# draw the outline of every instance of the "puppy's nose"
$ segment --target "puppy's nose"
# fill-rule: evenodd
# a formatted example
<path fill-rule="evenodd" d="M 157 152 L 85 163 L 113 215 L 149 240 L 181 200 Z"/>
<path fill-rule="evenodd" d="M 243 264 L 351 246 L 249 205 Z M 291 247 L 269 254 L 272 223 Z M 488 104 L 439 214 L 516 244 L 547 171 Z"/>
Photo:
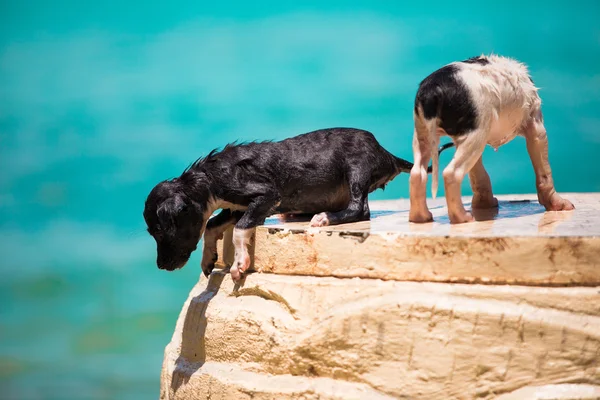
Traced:
<path fill-rule="evenodd" d="M 182 263 L 179 263 L 173 260 L 171 260 L 167 261 L 157 262 L 157 265 L 160 270 L 173 271 L 182 267 Z"/>
<path fill-rule="evenodd" d="M 156 261 L 157 267 L 161 270 L 169 270 L 172 263 L 167 260 L 165 260 L 161 258 L 161 259 Z"/>
<path fill-rule="evenodd" d="M 159 265 L 158 268 L 162 270 L 171 271 L 173 271 L 178 268 L 177 267 L 173 265 Z"/>

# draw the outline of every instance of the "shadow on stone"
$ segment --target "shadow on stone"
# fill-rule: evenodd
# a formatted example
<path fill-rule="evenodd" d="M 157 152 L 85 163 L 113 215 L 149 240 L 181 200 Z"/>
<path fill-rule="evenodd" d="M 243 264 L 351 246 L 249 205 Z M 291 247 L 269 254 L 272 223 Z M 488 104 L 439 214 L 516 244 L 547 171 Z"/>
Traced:
<path fill-rule="evenodd" d="M 207 287 L 202 293 L 191 300 L 186 313 L 186 316 L 182 330 L 182 337 L 180 354 L 175 364 L 175 368 L 171 383 L 171 387 L 174 393 L 184 384 L 186 384 L 194 373 L 203 366 L 206 361 L 206 355 L 205 336 L 208 323 L 206 312 L 210 302 L 218 293 L 224 278 L 227 274 L 227 270 L 214 271 L 209 277 Z"/>

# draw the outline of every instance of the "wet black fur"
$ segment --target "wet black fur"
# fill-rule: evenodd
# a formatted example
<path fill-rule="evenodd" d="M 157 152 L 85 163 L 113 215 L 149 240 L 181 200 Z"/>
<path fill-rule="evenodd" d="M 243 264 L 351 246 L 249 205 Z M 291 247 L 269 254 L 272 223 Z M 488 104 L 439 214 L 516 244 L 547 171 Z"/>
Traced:
<path fill-rule="evenodd" d="M 331 225 L 370 219 L 367 194 L 384 186 L 401 172 L 409 172 L 414 164 L 396 157 L 384 149 L 370 132 L 349 128 L 333 128 L 314 131 L 278 142 L 255 142 L 244 144 L 230 144 L 220 151 L 214 151 L 192 164 L 180 177 L 159 183 L 151 192 L 146 201 L 144 215 L 149 232 L 157 242 L 157 263 L 159 268 L 172 270 L 183 266 L 198 243 L 209 201 L 213 199 L 220 199 L 232 204 L 247 207 L 244 212 L 225 210 L 207 222 L 207 230 L 232 221 L 238 229 L 250 229 L 262 224 L 268 216 L 277 213 L 294 213 L 315 214 L 328 211 Z"/>
<path fill-rule="evenodd" d="M 484 55 L 470 58 L 459 63 L 452 63 L 441 68 L 431 74 L 421 82 L 415 99 L 414 110 L 416 114 L 420 105 L 423 110 L 423 116 L 428 120 L 439 118 L 438 126 L 451 136 L 459 136 L 473 131 L 478 125 L 476 108 L 471 95 L 466 85 L 456 74 L 460 69 L 460 63 L 487 65 L 491 63 Z"/>

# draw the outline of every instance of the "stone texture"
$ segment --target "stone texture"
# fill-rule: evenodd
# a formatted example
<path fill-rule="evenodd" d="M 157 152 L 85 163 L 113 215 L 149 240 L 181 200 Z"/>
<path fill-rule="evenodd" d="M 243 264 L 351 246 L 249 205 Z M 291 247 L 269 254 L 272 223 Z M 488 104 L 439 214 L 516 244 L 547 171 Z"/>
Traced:
<path fill-rule="evenodd" d="M 251 274 L 242 287 L 235 287 L 230 277 L 219 271 L 196 285 L 183 309 L 172 340 L 165 352 L 161 399 L 243 399 L 247 398 L 282 399 L 315 398 L 324 399 L 377 399 L 393 398 L 432 399 L 491 398 L 523 387 L 572 382 L 600 386 L 600 293 L 598 288 L 547 288 L 382 281 L 371 279 L 349 279 Z"/>
<path fill-rule="evenodd" d="M 408 201 L 372 202 L 373 221 L 329 227 L 325 229 L 310 229 L 307 222 L 280 224 L 273 218 L 263 227 L 257 229 L 255 263 L 259 271 L 281 274 L 292 274 L 317 276 L 362 277 L 396 280 L 541 285 L 600 285 L 600 194 L 566 194 L 578 208 L 572 212 L 546 212 L 536 201 L 522 201 L 533 196 L 499 196 L 500 206 L 498 213 L 482 212 L 474 214 L 480 220 L 476 223 L 450 226 L 446 208 L 440 205 L 443 200 L 429 201 L 436 222 L 427 224 L 408 224 Z M 519 199 L 512 202 L 506 199 Z"/>
<path fill-rule="evenodd" d="M 499 213 L 512 212 L 518 216 L 481 222 L 492 227 L 452 229 L 440 218 L 429 228 L 402 224 L 403 202 L 373 202 L 370 208 L 397 211 L 376 213 L 371 223 L 358 223 L 310 233 L 305 222 L 279 225 L 273 220 L 257 230 L 254 269 L 271 272 L 250 274 L 237 286 L 226 272 L 216 269 L 208 280 L 202 276 L 191 292 L 181 312 L 171 341 L 166 348 L 161 380 L 161 399 L 472 399 L 600 399 L 600 332 L 599 239 L 600 195 L 570 195 L 577 208 L 570 216 L 537 212 L 537 203 L 503 203 Z M 221 251 L 222 263 L 231 262 L 232 252 L 227 234 Z M 417 247 L 416 239 L 424 240 L 439 251 L 427 253 L 427 246 Z M 497 282 L 520 282 L 528 285 L 498 285 Z"/>

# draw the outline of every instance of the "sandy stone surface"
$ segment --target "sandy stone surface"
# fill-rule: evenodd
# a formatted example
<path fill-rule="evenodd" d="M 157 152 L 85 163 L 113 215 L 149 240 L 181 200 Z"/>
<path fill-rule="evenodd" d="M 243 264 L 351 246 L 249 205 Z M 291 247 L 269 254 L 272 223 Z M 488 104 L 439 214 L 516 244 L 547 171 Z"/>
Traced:
<path fill-rule="evenodd" d="M 596 398 L 600 385 L 600 288 L 548 288 L 381 281 L 373 279 L 348 279 L 250 274 L 242 287 L 234 287 L 230 277 L 216 271 L 209 280 L 202 278 L 192 291 L 183 309 L 171 342 L 166 349 L 163 370 L 161 399 L 310 399 L 385 399 L 398 398 L 421 399 L 444 398 L 448 399 L 491 398 L 527 387 L 564 383 L 590 384 L 586 392 L 577 385 L 577 390 L 589 397 L 549 397 L 554 398 Z M 541 398 L 533 389 L 508 398 Z"/>
<path fill-rule="evenodd" d="M 266 226 L 257 229 L 255 269 L 269 273 L 317 276 L 360 277 L 395 280 L 540 285 L 600 285 L 600 194 L 565 194 L 578 208 L 571 212 L 545 212 L 532 195 L 499 196 L 500 206 L 497 210 L 474 213 L 479 222 L 450 226 L 443 200 L 429 201 L 435 221 L 427 224 L 412 224 L 408 222 L 408 200 L 372 202 L 371 207 L 373 216 L 371 221 L 314 229 L 309 228 L 307 221 L 283 224 L 274 219 L 269 220 Z"/>
<path fill-rule="evenodd" d="M 428 227 L 403 223 L 404 202 L 372 202 L 375 218 L 370 222 L 310 231 L 304 221 L 284 225 L 273 219 L 257 230 L 254 269 L 261 272 L 250 274 L 237 286 L 226 272 L 217 269 L 208 279 L 201 277 L 183 307 L 172 338 L 166 348 L 161 380 L 161 400 L 219 399 L 563 399 L 600 399 L 600 195 L 594 194 L 570 195 L 578 210 L 564 215 L 539 212 L 537 202 L 510 203 L 502 199 L 498 215 L 457 230 L 445 224 L 442 208 L 433 208 L 436 221 Z M 231 261 L 233 254 L 227 234 L 220 252 L 222 264 Z"/>

